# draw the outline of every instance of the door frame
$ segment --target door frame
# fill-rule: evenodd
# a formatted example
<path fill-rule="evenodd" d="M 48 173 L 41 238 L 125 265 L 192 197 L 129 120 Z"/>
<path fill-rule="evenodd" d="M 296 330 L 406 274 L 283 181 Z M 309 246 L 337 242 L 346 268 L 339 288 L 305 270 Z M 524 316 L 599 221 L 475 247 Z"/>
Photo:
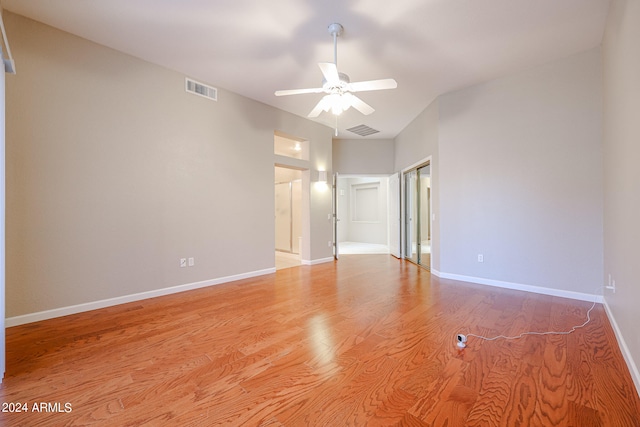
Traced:
<path fill-rule="evenodd" d="M 302 244 L 299 248 L 299 254 L 301 263 L 310 262 L 310 235 L 311 237 L 310 228 L 310 170 L 291 165 L 283 161 L 279 161 L 274 164 L 274 174 L 275 172 L 275 168 L 281 168 L 285 169 L 298 170 L 302 173 L 301 180 L 301 193 L 300 218 L 302 227 L 301 231 L 302 235 Z M 273 237 L 274 235 L 273 247 L 275 253 L 275 215 L 273 217 Z M 273 208 L 274 215 L 275 213 L 275 184 L 273 196 L 274 203 Z"/>
<path fill-rule="evenodd" d="M 401 172 L 397 172 L 390 174 L 363 173 L 351 174 L 340 174 L 336 171 L 333 175 L 332 188 L 332 211 L 331 215 L 332 219 L 333 235 L 334 259 L 339 259 L 339 255 L 338 228 L 342 220 L 339 216 L 339 196 L 338 179 L 363 178 L 385 178 L 387 181 L 387 194 L 385 211 L 387 218 L 386 224 L 387 230 L 387 246 L 389 249 L 389 254 L 397 258 L 402 259 L 402 248 L 401 235 L 397 237 L 401 240 L 397 243 L 400 244 L 399 253 L 391 253 L 390 230 L 391 227 L 398 227 L 400 233 L 401 220 L 400 218 L 394 223 L 390 213 L 393 207 L 390 198 L 391 181 L 394 176 L 398 175 L 400 181 L 402 177 Z M 401 214 L 400 207 L 402 202 L 400 194 L 398 200 L 398 214 Z M 399 189 L 398 191 L 402 191 L 399 181 L 398 185 Z"/>

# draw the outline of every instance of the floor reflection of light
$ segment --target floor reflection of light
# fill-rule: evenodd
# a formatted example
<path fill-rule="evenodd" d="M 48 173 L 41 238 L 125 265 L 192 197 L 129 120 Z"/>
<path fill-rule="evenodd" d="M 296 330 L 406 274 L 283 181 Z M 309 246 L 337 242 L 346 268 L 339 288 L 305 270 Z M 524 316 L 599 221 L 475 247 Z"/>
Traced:
<path fill-rule="evenodd" d="M 332 362 L 334 358 L 334 345 L 330 329 L 327 325 L 325 316 L 321 315 L 317 315 L 309 319 L 309 340 L 311 344 L 311 348 L 314 353 L 316 360 L 322 365 L 327 364 Z"/>

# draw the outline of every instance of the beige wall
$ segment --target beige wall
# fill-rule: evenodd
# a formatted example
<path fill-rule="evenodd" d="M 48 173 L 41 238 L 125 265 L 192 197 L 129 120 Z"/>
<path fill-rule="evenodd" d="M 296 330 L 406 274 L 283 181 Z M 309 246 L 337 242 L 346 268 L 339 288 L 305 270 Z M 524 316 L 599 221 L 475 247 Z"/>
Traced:
<path fill-rule="evenodd" d="M 439 151 L 439 102 L 437 98 L 411 122 L 395 139 L 395 171 L 401 171 L 425 159 L 430 157 L 432 188 L 431 196 L 432 212 L 435 218 L 432 222 L 431 267 L 433 271 L 440 271 L 440 193 L 439 186 L 440 182 Z M 400 233 L 404 234 L 404 227 Z"/>
<path fill-rule="evenodd" d="M 640 361 L 640 334 L 638 330 L 640 323 L 640 312 L 637 305 L 640 300 L 640 268 L 638 262 L 640 235 L 640 128 L 640 110 L 640 2 L 633 0 L 613 0 L 611 7 L 603 44 L 604 78 L 604 272 L 603 282 L 608 283 L 610 274 L 616 284 L 616 293 L 606 290 L 605 297 L 609 309 L 628 350 L 626 354 L 637 389 L 640 394 L 640 375 L 638 368 Z"/>
<path fill-rule="evenodd" d="M 439 135 L 441 272 L 493 281 L 587 294 L 599 294 L 601 289 L 602 268 L 602 215 L 603 203 L 602 180 L 602 83 L 600 49 L 589 51 L 440 97 Z M 484 254 L 484 263 L 477 262 L 477 254 Z"/>
<path fill-rule="evenodd" d="M 439 141 L 438 137 L 439 115 L 439 99 L 435 99 L 395 138 L 394 171 L 400 171 L 429 156 L 434 156 L 433 162 L 436 163 Z"/>
<path fill-rule="evenodd" d="M 585 294 L 598 294 L 602 272 L 602 168 L 601 164 L 602 104 L 600 51 L 596 49 L 530 70 L 440 96 L 403 130 L 395 140 L 395 170 L 402 170 L 429 156 L 433 167 L 433 268 L 438 274 L 479 279 L 486 283 L 524 285 Z M 477 263 L 477 254 L 484 254 L 485 263 Z"/>
<path fill-rule="evenodd" d="M 395 172 L 394 167 L 394 140 L 390 139 L 334 139 L 333 144 L 333 164 L 335 172 L 342 174 L 391 174 Z"/>
<path fill-rule="evenodd" d="M 27 19 L 6 12 L 5 19 L 19 73 L 7 78 L 7 317 L 11 317 L 220 278 L 267 270 L 274 267 L 274 164 L 273 141 L 275 129 L 310 141 L 310 168 L 331 170 L 331 129 L 220 89 L 217 103 L 184 92 L 184 76 Z M 331 210 L 330 191 L 316 191 L 311 185 L 308 194 L 310 242 L 307 248 L 311 261 L 331 257 L 326 241 L 331 239 L 331 225 L 326 216 Z M 195 267 L 179 268 L 179 258 L 195 257 Z"/>

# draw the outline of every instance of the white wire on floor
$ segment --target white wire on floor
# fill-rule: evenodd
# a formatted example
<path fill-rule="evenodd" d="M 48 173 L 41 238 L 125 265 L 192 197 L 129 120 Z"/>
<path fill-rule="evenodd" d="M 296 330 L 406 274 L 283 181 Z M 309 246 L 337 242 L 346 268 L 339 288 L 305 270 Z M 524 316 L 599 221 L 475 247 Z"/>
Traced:
<path fill-rule="evenodd" d="M 566 331 L 546 331 L 544 332 L 528 331 L 515 336 L 510 336 L 500 335 L 492 337 L 487 337 L 471 333 L 464 335 L 458 335 L 458 337 L 462 336 L 467 337 L 472 337 L 482 339 L 486 341 L 492 341 L 500 339 L 511 340 L 519 339 L 527 335 L 566 335 L 570 334 L 574 332 L 578 329 L 585 327 L 591 320 L 591 311 L 595 308 L 596 302 L 595 297 L 593 303 L 589 309 L 586 314 L 586 321 L 579 325 L 573 326 L 570 330 Z M 460 344 L 460 338 L 458 338 L 459 344 L 460 347 L 464 348 L 465 346 Z M 466 341 L 466 337 L 462 343 L 463 345 Z"/>

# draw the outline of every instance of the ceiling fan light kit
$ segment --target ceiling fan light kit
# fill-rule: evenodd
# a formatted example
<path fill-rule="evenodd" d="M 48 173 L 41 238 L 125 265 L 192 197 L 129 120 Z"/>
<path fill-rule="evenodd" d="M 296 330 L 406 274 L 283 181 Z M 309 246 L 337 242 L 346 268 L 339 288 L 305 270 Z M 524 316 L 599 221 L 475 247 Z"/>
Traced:
<path fill-rule="evenodd" d="M 334 40 L 334 63 L 323 62 L 318 64 L 323 76 L 322 87 L 316 88 L 285 90 L 275 91 L 275 96 L 281 96 L 312 93 L 325 93 L 326 95 L 320 100 L 309 114 L 310 118 L 318 117 L 322 112 L 330 112 L 337 116 L 352 107 L 365 115 L 369 115 L 376 110 L 352 93 L 358 92 L 391 89 L 397 88 L 397 82 L 392 78 L 351 83 L 349 76 L 337 70 L 337 38 L 343 33 L 344 29 L 340 23 L 332 23 L 327 27 Z"/>

